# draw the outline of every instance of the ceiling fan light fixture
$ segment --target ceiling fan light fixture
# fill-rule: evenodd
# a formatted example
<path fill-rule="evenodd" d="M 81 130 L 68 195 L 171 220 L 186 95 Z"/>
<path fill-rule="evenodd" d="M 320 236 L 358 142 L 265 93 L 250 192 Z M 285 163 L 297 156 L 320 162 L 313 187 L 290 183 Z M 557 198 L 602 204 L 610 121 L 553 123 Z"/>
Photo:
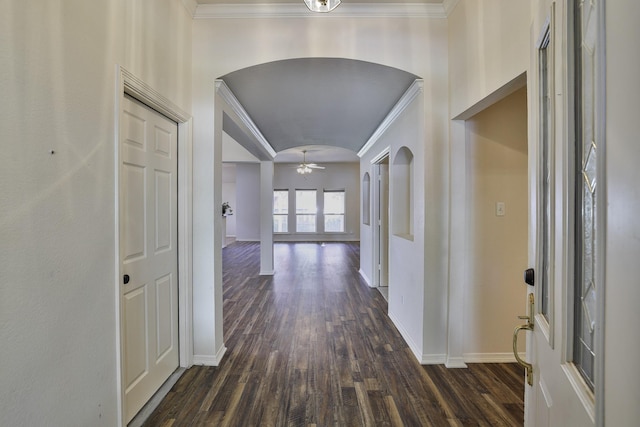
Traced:
<path fill-rule="evenodd" d="M 309 10 L 314 12 L 325 13 L 329 12 L 336 8 L 341 2 L 341 0 L 304 0 L 305 3 Z"/>
<path fill-rule="evenodd" d="M 309 174 L 312 172 L 312 169 L 305 165 L 297 168 L 297 173 L 302 174 L 300 175 Z"/>

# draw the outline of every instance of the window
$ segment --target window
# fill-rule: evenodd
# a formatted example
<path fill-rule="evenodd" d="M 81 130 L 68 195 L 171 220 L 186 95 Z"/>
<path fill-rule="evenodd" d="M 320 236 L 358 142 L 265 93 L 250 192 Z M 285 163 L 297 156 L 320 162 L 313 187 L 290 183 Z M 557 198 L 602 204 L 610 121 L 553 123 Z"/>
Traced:
<path fill-rule="evenodd" d="M 316 215 L 317 211 L 316 190 L 296 190 L 296 232 L 316 232 Z"/>
<path fill-rule="evenodd" d="M 574 313 L 573 336 L 573 362 L 590 388 L 594 391 L 596 380 L 596 361 L 598 357 L 598 340 L 602 340 L 598 326 L 601 321 L 597 316 L 602 290 L 600 279 L 601 254 L 603 250 L 600 224 L 602 219 L 598 214 L 602 201 L 597 190 L 598 178 L 602 171 L 598 165 L 602 161 L 602 147 L 599 146 L 600 114 L 596 107 L 603 101 L 598 99 L 596 75 L 598 63 L 601 53 L 597 47 L 598 6 L 596 1 L 584 2 L 576 0 L 573 4 L 574 9 L 575 99 L 574 111 L 575 115 L 575 161 L 574 172 L 575 194 L 575 213 L 574 286 L 573 301 Z"/>
<path fill-rule="evenodd" d="M 550 76 L 551 66 L 550 31 L 548 27 L 539 49 L 539 82 L 540 106 L 540 131 L 541 165 L 540 172 L 542 184 L 541 189 L 541 217 L 540 221 L 541 237 L 541 246 L 539 254 L 539 266 L 541 272 L 540 287 L 540 312 L 549 323 L 550 315 L 551 273 L 550 269 L 551 253 L 550 247 L 551 239 L 551 228 L 552 196 L 551 173 L 552 169 L 551 158 L 553 136 L 552 117 L 552 105 L 553 101 Z"/>
<path fill-rule="evenodd" d="M 288 214 L 289 194 L 289 190 L 274 190 L 273 195 L 273 232 L 278 233 L 284 233 L 288 232 Z"/>
<path fill-rule="evenodd" d="M 324 190 L 324 232 L 345 232 L 345 190 L 332 191 L 330 190 Z"/>

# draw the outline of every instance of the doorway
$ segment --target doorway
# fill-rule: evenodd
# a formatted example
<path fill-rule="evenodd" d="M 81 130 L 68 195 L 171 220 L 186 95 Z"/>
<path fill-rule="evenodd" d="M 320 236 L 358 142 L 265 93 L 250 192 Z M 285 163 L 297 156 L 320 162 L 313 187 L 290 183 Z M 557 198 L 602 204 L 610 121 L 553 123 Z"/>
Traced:
<path fill-rule="evenodd" d="M 388 300 L 389 292 L 389 155 L 387 152 L 383 157 L 376 162 L 374 167 L 375 209 L 374 227 L 375 231 L 374 269 L 375 281 L 376 286 L 385 299 Z"/>
<path fill-rule="evenodd" d="M 513 360 L 512 331 L 518 324 L 526 294 L 526 288 L 512 278 L 522 276 L 522 272 L 527 268 L 528 244 L 528 153 L 527 98 L 526 87 L 522 87 L 466 120 L 466 169 L 468 248 L 468 277 L 472 278 L 466 287 L 464 312 L 467 331 L 463 352 L 464 362 L 503 362 Z M 519 349 L 520 353 L 524 352 L 524 339 Z"/>
<path fill-rule="evenodd" d="M 135 413 L 135 404 L 126 400 L 133 386 L 144 385 L 149 367 L 140 352 L 149 352 L 156 355 L 157 364 L 164 365 L 163 369 L 172 373 L 159 390 L 154 385 L 149 387 L 158 390 L 150 401 L 142 399 L 144 407 L 134 421 L 151 412 L 193 360 L 193 314 L 192 291 L 193 251 L 192 192 L 192 151 L 191 116 L 122 67 L 118 67 L 116 106 L 115 183 L 115 285 L 117 334 L 116 357 L 119 397 L 118 404 L 119 424 L 126 425 Z M 155 336 L 151 342 L 141 345 L 133 338 L 132 328 L 154 320 Z M 144 257 L 162 265 L 166 258 L 170 267 L 165 274 L 157 274 L 153 280 L 148 279 Z M 147 310 L 147 315 L 155 314 L 155 318 L 140 315 L 140 308 Z M 153 152 L 154 160 L 145 159 L 145 151 Z M 142 201 L 135 194 L 145 194 Z M 149 322 L 144 327 L 152 332 Z M 127 328 L 127 319 L 134 322 Z M 166 312 L 171 316 L 157 316 Z M 148 302 L 153 294 L 153 305 Z M 145 127 L 145 136 L 139 133 Z M 150 195 L 146 189 L 154 189 Z M 132 356 L 138 364 L 131 362 Z M 147 285 L 139 286 L 144 281 Z"/>

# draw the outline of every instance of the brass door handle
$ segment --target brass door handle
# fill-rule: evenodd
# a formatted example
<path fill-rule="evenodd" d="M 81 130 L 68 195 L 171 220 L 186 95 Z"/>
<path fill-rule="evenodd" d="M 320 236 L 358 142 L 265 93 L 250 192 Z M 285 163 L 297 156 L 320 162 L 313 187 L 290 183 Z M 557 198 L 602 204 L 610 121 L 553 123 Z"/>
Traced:
<path fill-rule="evenodd" d="M 533 331 L 534 327 L 532 320 L 534 312 L 534 297 L 531 292 L 529 295 L 529 316 L 518 316 L 519 320 L 520 319 L 526 320 L 526 324 L 518 326 L 514 329 L 513 338 L 513 352 L 516 360 L 519 365 L 525 368 L 527 376 L 527 382 L 531 387 L 533 384 L 533 365 L 525 361 L 519 356 L 518 351 L 518 333 L 523 330 Z"/>

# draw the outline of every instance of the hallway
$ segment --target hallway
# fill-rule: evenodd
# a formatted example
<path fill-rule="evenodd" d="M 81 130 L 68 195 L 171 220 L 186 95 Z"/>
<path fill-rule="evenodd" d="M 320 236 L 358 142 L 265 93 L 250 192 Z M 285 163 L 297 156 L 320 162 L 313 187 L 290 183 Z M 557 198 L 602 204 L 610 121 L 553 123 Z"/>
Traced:
<path fill-rule="evenodd" d="M 306 243 L 274 245 L 276 275 L 259 277 L 259 247 L 257 243 L 235 242 L 223 250 L 224 280 L 224 333 L 227 352 L 219 367 L 191 367 L 181 378 L 147 422 L 145 426 L 258 426 L 329 426 L 379 426 L 388 425 L 424 426 L 467 425 L 514 426 L 523 424 L 523 372 L 513 364 L 469 365 L 469 369 L 446 369 L 443 365 L 420 366 L 386 314 L 386 302 L 377 290 L 367 287 L 358 274 L 359 248 L 358 243 Z"/>

